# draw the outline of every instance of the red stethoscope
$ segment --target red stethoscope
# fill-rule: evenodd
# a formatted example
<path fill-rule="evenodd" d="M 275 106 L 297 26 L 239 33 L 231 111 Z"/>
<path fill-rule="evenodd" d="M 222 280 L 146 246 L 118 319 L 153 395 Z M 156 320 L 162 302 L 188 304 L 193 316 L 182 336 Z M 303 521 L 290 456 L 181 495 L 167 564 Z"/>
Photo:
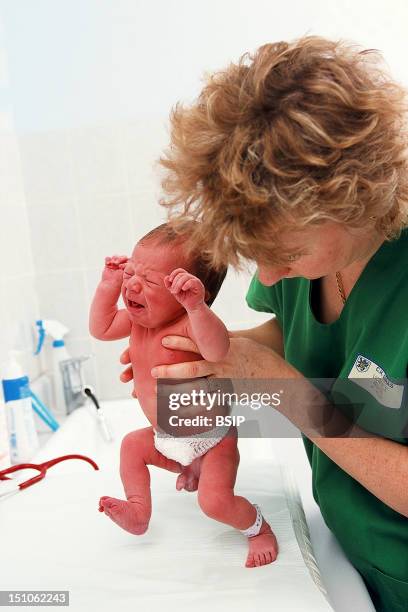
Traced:
<path fill-rule="evenodd" d="M 2 486 L 0 486 L 0 498 L 14 494 L 44 479 L 49 468 L 63 461 L 71 459 L 79 459 L 88 462 L 95 470 L 99 470 L 98 465 L 91 459 L 83 455 L 75 454 L 69 454 L 49 460 L 40 464 L 25 463 L 12 466 L 0 471 L 0 481 L 8 480 L 7 486 L 2 490 Z M 26 481 L 19 483 L 13 482 L 13 479 L 8 477 L 7 475 L 25 469 L 32 469 L 36 470 L 40 473 Z"/>

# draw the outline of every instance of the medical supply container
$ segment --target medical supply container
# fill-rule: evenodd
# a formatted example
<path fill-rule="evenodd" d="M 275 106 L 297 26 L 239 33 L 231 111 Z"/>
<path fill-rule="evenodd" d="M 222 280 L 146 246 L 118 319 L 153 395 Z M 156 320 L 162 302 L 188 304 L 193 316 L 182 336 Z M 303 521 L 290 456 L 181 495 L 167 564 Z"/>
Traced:
<path fill-rule="evenodd" d="M 10 449 L 10 458 L 12 463 L 21 463 L 28 462 L 35 453 L 39 445 L 37 431 L 35 425 L 29 386 L 29 378 L 25 375 L 14 354 L 11 351 L 9 361 L 3 370 L 2 377 L 2 383 L 6 412 Z"/>

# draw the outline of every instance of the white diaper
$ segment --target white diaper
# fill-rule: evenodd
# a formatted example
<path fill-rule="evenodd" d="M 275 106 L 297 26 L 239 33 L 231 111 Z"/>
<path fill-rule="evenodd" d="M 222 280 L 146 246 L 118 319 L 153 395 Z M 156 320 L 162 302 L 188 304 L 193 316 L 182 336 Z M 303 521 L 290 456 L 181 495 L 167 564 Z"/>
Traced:
<path fill-rule="evenodd" d="M 219 443 L 226 435 L 231 427 L 227 426 L 219 426 L 207 432 L 186 437 L 175 437 L 164 432 L 159 432 L 155 431 L 154 436 L 154 440 L 155 448 L 163 455 L 180 463 L 185 466 L 189 465 L 197 458 L 202 456 Z"/>

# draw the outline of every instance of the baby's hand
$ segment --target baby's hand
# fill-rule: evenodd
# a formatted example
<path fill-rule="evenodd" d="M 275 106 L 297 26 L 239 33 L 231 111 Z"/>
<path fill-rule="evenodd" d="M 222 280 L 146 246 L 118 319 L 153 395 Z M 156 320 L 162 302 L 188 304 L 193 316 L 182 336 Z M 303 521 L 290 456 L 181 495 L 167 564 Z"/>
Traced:
<path fill-rule="evenodd" d="M 164 278 L 164 285 L 174 296 L 177 300 L 187 311 L 192 310 L 204 303 L 205 297 L 205 288 L 203 284 L 198 278 L 181 268 L 177 268 Z"/>
<path fill-rule="evenodd" d="M 122 286 L 123 275 L 123 271 L 125 267 L 128 260 L 127 256 L 119 256 L 115 255 L 112 257 L 105 257 L 105 266 L 102 275 L 102 280 L 107 281 L 113 285 L 118 286 Z"/>

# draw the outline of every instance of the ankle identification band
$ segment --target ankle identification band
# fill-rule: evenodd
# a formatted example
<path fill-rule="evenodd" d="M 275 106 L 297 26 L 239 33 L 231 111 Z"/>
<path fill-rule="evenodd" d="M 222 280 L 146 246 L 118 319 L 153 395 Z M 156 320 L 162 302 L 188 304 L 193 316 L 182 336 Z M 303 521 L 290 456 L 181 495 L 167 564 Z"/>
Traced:
<path fill-rule="evenodd" d="M 256 519 L 253 525 L 251 526 L 245 530 L 240 530 L 243 535 L 247 537 L 253 537 L 259 534 L 260 528 L 261 530 L 262 522 L 263 518 L 259 507 L 257 504 L 253 504 L 257 512 Z"/>

